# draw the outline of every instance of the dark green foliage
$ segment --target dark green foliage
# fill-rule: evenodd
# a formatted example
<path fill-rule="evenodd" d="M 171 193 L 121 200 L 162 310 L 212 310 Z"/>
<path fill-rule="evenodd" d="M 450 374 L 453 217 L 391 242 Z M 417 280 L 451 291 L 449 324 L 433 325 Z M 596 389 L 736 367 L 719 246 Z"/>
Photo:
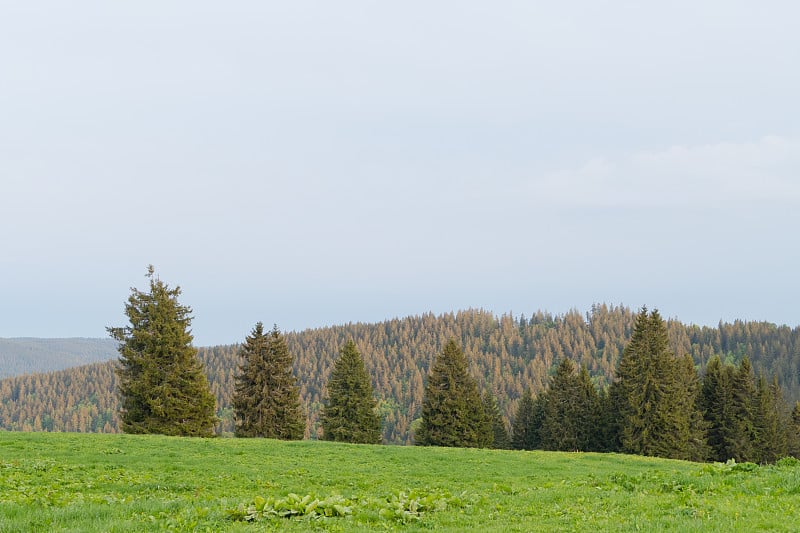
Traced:
<path fill-rule="evenodd" d="M 512 425 L 511 448 L 519 450 L 530 450 L 537 449 L 540 445 L 539 431 L 541 426 L 544 409 L 543 401 L 541 395 L 534 401 L 530 389 L 526 389 L 523 393 L 518 405 Z"/>
<path fill-rule="evenodd" d="M 425 385 L 423 402 L 421 423 L 415 437 L 416 445 L 462 447 L 478 447 L 485 444 L 487 436 L 481 433 L 485 430 L 483 406 L 476 382 L 469 374 L 467 360 L 457 342 L 451 338 L 440 355 L 435 360 Z"/>
<path fill-rule="evenodd" d="M 800 402 L 796 402 L 788 420 L 787 441 L 788 455 L 800 459 Z"/>
<path fill-rule="evenodd" d="M 705 461 L 711 452 L 707 441 L 707 433 L 708 425 L 704 419 L 701 404 L 701 382 L 691 357 L 687 354 L 675 361 L 677 387 L 676 404 L 675 408 L 686 416 L 680 416 L 677 436 L 679 453 L 676 458 L 694 461 Z"/>
<path fill-rule="evenodd" d="M 708 429 L 707 434 L 707 440 L 710 450 L 710 458 L 716 461 L 724 462 L 735 457 L 732 445 L 734 438 L 733 434 L 737 430 L 734 424 L 732 383 L 735 370 L 731 365 L 723 365 L 719 357 L 715 356 L 709 360 L 703 380 L 700 401 Z"/>
<path fill-rule="evenodd" d="M 120 364 L 118 369 L 122 430 L 128 433 L 151 433 L 186 436 L 211 436 L 216 419 L 214 415 L 215 405 L 203 367 L 197 357 L 197 350 L 191 345 L 193 337 L 190 332 L 191 309 L 178 303 L 179 287 L 172 289 L 155 276 L 154 269 L 150 265 L 147 276 L 150 284 L 150 292 L 141 292 L 133 287 L 124 311 L 130 320 L 130 326 L 107 328 L 112 338 L 119 342 Z"/>
<path fill-rule="evenodd" d="M 700 402 L 708 429 L 707 441 L 710 449 L 710 459 L 717 461 L 726 461 L 732 459 L 741 462 L 757 460 L 756 443 L 755 410 L 757 402 L 753 373 L 748 358 L 744 358 L 738 367 L 728 363 L 722 363 L 719 357 L 714 356 L 709 360 L 703 381 Z"/>
<path fill-rule="evenodd" d="M 483 396 L 483 404 L 485 424 L 487 435 L 491 435 L 491 441 L 486 446 L 496 449 L 510 449 L 511 445 L 510 438 L 495 395 L 487 390 Z"/>
<path fill-rule="evenodd" d="M 637 317 L 630 343 L 625 348 L 618 367 L 617 380 L 613 385 L 612 402 L 618 410 L 621 448 L 623 452 L 672 458 L 691 459 L 703 452 L 696 446 L 702 438 L 702 427 L 697 427 L 701 417 L 697 412 L 697 391 L 696 376 L 692 367 L 691 374 L 684 363 L 670 352 L 668 334 L 666 325 L 657 310 L 649 313 L 643 308 Z"/>
<path fill-rule="evenodd" d="M 289 352 L 285 339 L 276 325 L 271 332 L 265 333 L 261 322 L 258 322 L 240 349 L 240 357 L 242 361 L 235 379 L 235 389 L 232 401 L 236 425 L 234 434 L 238 437 L 259 437 L 289 440 L 298 440 L 304 437 L 306 424 L 304 415 L 299 399 L 299 391 L 295 377 L 292 372 L 292 357 Z"/>
<path fill-rule="evenodd" d="M 585 368 L 576 373 L 575 363 L 568 359 L 562 359 L 544 395 L 542 422 L 539 432 L 541 448 L 546 450 L 569 451 L 590 451 L 599 449 L 599 425 L 600 407 L 598 394 Z"/>
<path fill-rule="evenodd" d="M 756 460 L 761 463 L 772 463 L 788 455 L 787 431 L 789 424 L 786 406 L 776 377 L 772 382 L 768 382 L 762 373 L 759 378 L 756 393 L 755 419 L 754 417 Z"/>
<path fill-rule="evenodd" d="M 349 339 L 340 352 L 340 356 L 335 362 L 327 384 L 328 399 L 321 413 L 321 423 L 323 430 L 323 439 L 343 442 L 377 444 L 381 443 L 381 420 L 376 411 L 377 403 L 373 396 L 373 389 L 362 358 L 353 341 Z"/>
<path fill-rule="evenodd" d="M 731 383 L 731 392 L 732 396 L 731 413 L 732 431 L 730 431 L 730 439 L 728 443 L 730 453 L 730 457 L 740 462 L 751 462 L 757 459 L 755 444 L 756 437 L 755 420 L 756 393 L 754 373 L 750 363 L 749 358 L 745 357 L 736 370 L 732 372 Z"/>

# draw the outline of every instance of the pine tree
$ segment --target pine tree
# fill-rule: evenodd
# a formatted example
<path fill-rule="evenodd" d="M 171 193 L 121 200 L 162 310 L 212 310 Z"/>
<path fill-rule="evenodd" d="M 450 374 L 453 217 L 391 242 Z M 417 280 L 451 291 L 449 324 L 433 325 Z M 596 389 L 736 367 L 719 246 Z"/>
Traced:
<path fill-rule="evenodd" d="M 476 382 L 468 373 L 467 359 L 455 340 L 451 338 L 445 346 L 443 351 L 435 360 L 424 388 L 421 423 L 415 436 L 415 444 L 420 445 L 461 447 L 479 447 L 485 440 L 485 436 L 480 434 L 484 429 L 484 421 L 483 406 Z"/>
<path fill-rule="evenodd" d="M 377 444 L 381 443 L 381 420 L 376 411 L 377 403 L 373 396 L 373 389 L 362 358 L 353 341 L 349 340 L 340 351 L 340 356 L 335 362 L 327 386 L 329 398 L 321 413 L 321 423 L 323 430 L 323 439 L 343 442 Z"/>
<path fill-rule="evenodd" d="M 258 322 L 240 349 L 240 357 L 242 361 L 235 379 L 235 389 L 232 403 L 235 419 L 235 436 L 240 437 L 258 437 L 288 440 L 299 440 L 303 438 L 306 424 L 304 415 L 299 399 L 299 390 L 292 372 L 292 358 L 285 340 L 276 325 L 271 332 L 265 333 L 262 322 Z"/>
<path fill-rule="evenodd" d="M 130 326 L 106 328 L 110 336 L 119 342 L 120 364 L 118 370 L 122 428 L 126 433 L 151 433 L 186 436 L 212 436 L 215 422 L 215 399 L 210 390 L 203 366 L 197 358 L 197 350 L 192 346 L 191 321 L 191 308 L 179 304 L 180 286 L 172 289 L 157 277 L 151 264 L 147 271 L 150 287 L 149 293 L 132 288 L 124 311 L 130 322 Z"/>

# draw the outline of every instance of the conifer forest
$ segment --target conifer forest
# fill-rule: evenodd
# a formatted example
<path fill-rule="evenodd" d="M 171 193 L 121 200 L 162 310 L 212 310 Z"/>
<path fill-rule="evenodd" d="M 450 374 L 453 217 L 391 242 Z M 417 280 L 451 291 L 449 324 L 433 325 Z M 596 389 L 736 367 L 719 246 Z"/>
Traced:
<path fill-rule="evenodd" d="M 657 312 L 600 304 L 583 313 L 575 310 L 558 316 L 540 310 L 531 316 L 506 314 L 501 316 L 475 309 L 438 315 L 426 314 L 372 324 L 357 323 L 282 334 L 293 361 L 292 368 L 305 421 L 304 438 L 325 438 L 320 416 L 329 397 L 328 382 L 337 359 L 351 339 L 369 377 L 382 426 L 381 441 L 387 444 L 414 444 L 415 431 L 427 426 L 423 414 L 428 380 L 435 361 L 448 346 L 463 351 L 464 365 L 478 392 L 469 387 L 470 402 L 482 402 L 485 419 L 476 422 L 482 430 L 495 436 L 452 445 L 579 450 L 616 451 L 697 460 L 739 460 L 770 462 L 785 455 L 798 453 L 800 413 L 794 406 L 800 396 L 800 329 L 760 322 L 721 323 L 716 327 L 700 327 L 662 318 Z M 52 372 L 9 377 L 0 381 L 0 427 L 7 430 L 30 431 L 121 432 L 124 428 L 120 418 L 119 361 L 108 361 Z M 197 348 L 197 354 L 216 404 L 213 433 L 231 437 L 236 431 L 234 398 L 242 361 L 241 344 Z"/>

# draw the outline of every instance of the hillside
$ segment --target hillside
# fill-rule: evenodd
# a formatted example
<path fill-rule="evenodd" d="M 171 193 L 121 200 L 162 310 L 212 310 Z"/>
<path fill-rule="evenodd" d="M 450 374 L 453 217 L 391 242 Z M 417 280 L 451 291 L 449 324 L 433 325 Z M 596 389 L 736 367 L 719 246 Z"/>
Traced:
<path fill-rule="evenodd" d="M 92 435 L 0 432 L 0 488 L 0 531 L 117 531 L 448 531 L 794 531 L 799 521 L 797 461 L 790 458 L 775 465 L 759 467 L 751 463 L 702 465 L 678 461 L 613 454 L 503 451 L 449 448 L 352 445 L 318 441 L 285 442 L 265 439 L 207 439 L 133 435 Z"/>
<path fill-rule="evenodd" d="M 79 338 L 47 339 L 38 338 L 0 338 L 0 378 L 32 373 L 39 373 L 59 370 L 101 361 L 107 361 L 117 356 L 115 340 L 107 339 Z"/>
<path fill-rule="evenodd" d="M 586 315 L 576 311 L 556 316 L 541 311 L 530 317 L 497 316 L 479 309 L 435 316 L 431 314 L 395 319 L 375 324 L 353 324 L 289 333 L 286 338 L 296 359 L 295 368 L 310 421 L 308 437 L 319 436 L 318 415 L 325 393 L 324 386 L 338 351 L 347 339 L 353 338 L 362 354 L 374 385 L 384 423 L 383 439 L 386 443 L 407 444 L 412 440 L 411 425 L 418 416 L 423 394 L 423 384 L 431 361 L 451 336 L 461 343 L 481 387 L 494 389 L 507 421 L 515 410 L 519 398 L 527 386 L 535 393 L 544 388 L 555 364 L 566 356 L 585 366 L 601 388 L 611 381 L 619 357 L 630 335 L 634 317 L 629 308 L 596 305 Z M 44 374 L 0 380 L 0 427 L 14 430 L 117 431 L 114 363 L 106 362 Z M 800 329 L 760 322 L 736 322 L 712 328 L 686 325 L 674 320 L 668 323 L 671 345 L 675 353 L 690 353 L 700 369 L 714 353 L 736 363 L 748 354 L 756 371 L 777 376 L 790 402 L 800 399 Z M 200 357 L 204 361 L 222 420 L 217 429 L 222 434 L 233 430 L 230 404 L 237 363 L 236 345 L 200 348 Z"/>

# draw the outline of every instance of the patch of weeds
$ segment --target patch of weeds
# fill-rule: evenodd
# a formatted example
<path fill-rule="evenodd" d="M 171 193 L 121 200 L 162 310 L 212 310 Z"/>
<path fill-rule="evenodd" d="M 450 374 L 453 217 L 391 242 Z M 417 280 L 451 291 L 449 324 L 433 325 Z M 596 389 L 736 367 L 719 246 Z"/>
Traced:
<path fill-rule="evenodd" d="M 393 493 L 383 498 L 348 499 L 338 494 L 322 499 L 310 494 L 302 497 L 292 492 L 286 498 L 264 497 L 258 496 L 248 505 L 243 505 L 227 510 L 228 518 L 237 521 L 257 521 L 265 519 L 293 519 L 297 518 L 316 519 L 338 518 L 352 515 L 355 509 L 362 516 L 370 516 L 389 521 L 405 524 L 421 520 L 425 514 L 453 508 L 467 508 L 476 499 L 465 492 L 455 496 L 444 490 L 413 489 Z"/>
<path fill-rule="evenodd" d="M 723 475 L 740 472 L 751 472 L 756 470 L 760 467 L 756 464 L 751 462 L 737 463 L 734 459 L 730 459 L 725 463 L 721 463 L 717 462 L 706 465 L 703 469 L 704 472 L 712 474 L 719 474 Z"/>
<path fill-rule="evenodd" d="M 271 518 L 324 517 L 338 517 L 352 514 L 352 503 L 348 500 L 341 496 L 332 496 L 322 500 L 309 494 L 302 497 L 294 493 L 290 493 L 286 498 L 280 498 L 256 496 L 248 506 L 241 505 L 236 508 L 227 510 L 228 515 L 232 520 L 254 521 Z"/>

